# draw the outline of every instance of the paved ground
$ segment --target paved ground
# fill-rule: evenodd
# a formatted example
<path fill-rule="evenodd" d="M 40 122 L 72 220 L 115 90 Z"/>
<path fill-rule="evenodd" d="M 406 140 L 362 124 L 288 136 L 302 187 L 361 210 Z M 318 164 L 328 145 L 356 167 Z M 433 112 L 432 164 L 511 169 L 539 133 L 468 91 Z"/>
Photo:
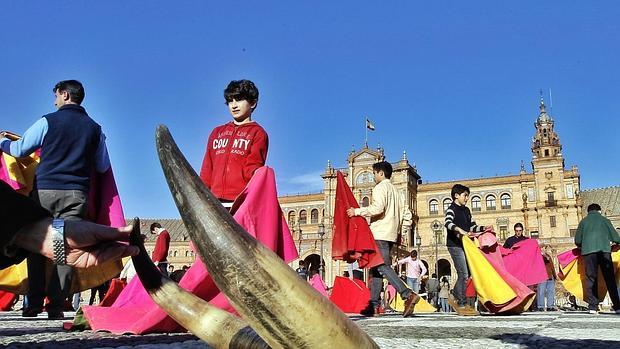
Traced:
<path fill-rule="evenodd" d="M 573 349 L 590 348 L 602 348 L 607 349 L 620 348 L 620 316 L 610 315 L 593 315 L 582 313 L 548 312 L 550 313 L 530 313 L 518 316 L 485 316 L 464 318 L 448 314 L 437 314 L 417 315 L 411 318 L 404 319 L 396 315 L 390 315 L 377 318 L 351 317 L 383 348 L 569 348 Z M 82 348 L 210 348 L 191 334 L 161 334 L 141 336 L 117 335 L 106 333 L 88 331 L 80 332 L 66 332 L 61 329 L 61 321 L 48 321 L 43 317 L 32 319 L 22 319 L 19 312 L 0 312 L 0 348 L 61 348 L 65 349 Z"/>

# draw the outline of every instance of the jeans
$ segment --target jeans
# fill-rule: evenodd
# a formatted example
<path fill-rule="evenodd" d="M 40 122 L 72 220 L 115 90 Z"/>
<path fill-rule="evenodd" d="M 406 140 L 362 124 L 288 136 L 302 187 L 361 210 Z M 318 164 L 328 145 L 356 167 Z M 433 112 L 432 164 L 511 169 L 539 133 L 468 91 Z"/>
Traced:
<path fill-rule="evenodd" d="M 46 270 L 45 266 L 48 259 L 39 254 L 32 253 L 28 258 L 27 262 L 29 289 L 28 293 L 29 301 L 29 307 L 39 309 L 43 307 L 44 298 L 47 296 L 49 300 L 47 308 L 48 312 L 62 311 L 64 300 L 68 297 L 72 281 L 73 273 L 73 268 L 66 265 L 54 265 L 48 280 L 46 277 Z M 32 192 L 32 198 L 44 208 L 51 212 L 54 218 L 62 218 L 66 220 L 82 220 L 86 213 L 87 209 L 87 193 L 77 190 L 36 190 Z"/>
<path fill-rule="evenodd" d="M 463 247 L 456 247 L 448 246 L 448 251 L 453 261 L 457 274 L 457 280 L 453 290 L 453 294 L 456 299 L 458 305 L 463 306 L 467 304 L 465 292 L 466 286 L 466 281 L 469 276 L 469 272 Z"/>
<path fill-rule="evenodd" d="M 583 256 L 586 277 L 584 281 L 584 300 L 589 304 L 589 309 L 594 310 L 598 309 L 599 299 L 598 301 L 597 291 L 598 287 L 597 284 L 601 280 L 597 280 L 599 267 L 601 271 L 609 293 L 613 306 L 614 310 L 620 309 L 620 301 L 615 280 L 615 273 L 611 258 L 611 254 L 608 252 L 596 252 Z"/>
<path fill-rule="evenodd" d="M 551 279 L 542 282 L 538 284 L 537 289 L 537 304 L 538 310 L 545 310 L 545 298 L 546 300 L 546 309 L 555 308 L 554 298 L 555 292 L 555 279 Z"/>
<path fill-rule="evenodd" d="M 439 308 L 441 312 L 450 312 L 450 307 L 448 303 L 448 299 L 446 298 L 439 298 Z"/>
<path fill-rule="evenodd" d="M 407 283 L 407 284 L 412 291 L 416 293 L 419 293 L 420 285 L 419 279 L 418 278 L 414 278 L 407 277 L 406 281 Z"/>
<path fill-rule="evenodd" d="M 398 276 L 395 271 L 391 267 L 391 261 L 390 252 L 393 242 L 381 240 L 376 240 L 376 244 L 381 255 L 383 257 L 384 263 L 376 267 L 371 268 L 370 271 L 371 276 L 370 293 L 371 294 L 369 302 L 371 306 L 379 306 L 383 287 L 383 276 L 387 279 L 389 284 L 391 284 L 401 296 L 403 299 L 407 298 L 413 293 Z"/>

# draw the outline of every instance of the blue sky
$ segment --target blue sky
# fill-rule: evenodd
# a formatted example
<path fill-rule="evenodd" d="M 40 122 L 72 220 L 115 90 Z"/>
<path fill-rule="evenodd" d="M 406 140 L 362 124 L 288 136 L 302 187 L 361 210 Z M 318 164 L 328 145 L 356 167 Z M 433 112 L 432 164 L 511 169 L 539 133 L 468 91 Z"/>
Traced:
<path fill-rule="evenodd" d="M 194 168 L 200 167 L 210 129 L 230 119 L 221 92 L 231 79 L 247 78 L 255 81 L 262 95 L 254 117 L 270 134 L 268 164 L 276 170 L 280 194 L 314 192 L 322 189 L 319 175 L 329 159 L 336 166 L 344 166 L 349 150 L 364 145 L 364 117 L 369 116 L 377 130 L 368 134 L 371 147 L 384 146 L 388 160 L 397 161 L 405 150 L 425 182 L 518 173 L 521 160 L 531 161 L 530 142 L 538 113 L 539 89 L 553 90 L 553 117 L 563 146 L 567 166 L 579 165 L 583 189 L 619 185 L 620 75 L 620 40 L 620 5 L 616 2 L 542 1 L 449 1 L 435 2 L 401 1 L 368 4 L 358 1 L 247 1 L 229 2 L 165 1 L 48 2 L 1 1 L 0 6 L 0 128 L 21 133 L 41 116 L 54 110 L 51 88 L 59 80 L 73 78 L 83 81 L 87 95 L 83 106 L 104 129 L 126 216 L 178 217 L 155 152 L 154 133 L 157 124 L 166 124 Z"/>

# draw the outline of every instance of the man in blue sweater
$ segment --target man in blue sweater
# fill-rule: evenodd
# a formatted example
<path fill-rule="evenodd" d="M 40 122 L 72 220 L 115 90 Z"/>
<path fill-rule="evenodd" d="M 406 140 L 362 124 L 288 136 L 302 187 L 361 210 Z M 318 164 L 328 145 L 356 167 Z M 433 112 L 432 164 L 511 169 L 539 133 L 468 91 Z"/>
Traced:
<path fill-rule="evenodd" d="M 0 138 L 0 149 L 4 152 L 16 157 L 26 156 L 41 148 L 40 162 L 36 170 L 34 188 L 31 195 L 34 200 L 51 213 L 54 218 L 55 229 L 62 232 L 65 220 L 82 220 L 87 212 L 87 201 L 91 174 L 95 171 L 103 174 L 111 167 L 105 143 L 105 137 L 99 125 L 90 118 L 81 104 L 85 95 L 84 89 L 81 83 L 75 80 L 65 80 L 56 84 L 53 89 L 57 111 L 43 116 L 28 129 L 18 141 Z M 35 317 L 42 312 L 44 297 L 50 298 L 47 310 L 49 319 L 64 319 L 62 308 L 70 288 L 73 272 L 72 267 L 63 263 L 63 250 L 59 248 L 58 260 L 49 279 L 45 278 L 45 256 L 33 253 L 28 257 L 29 290 L 28 297 L 29 305 L 21 315 L 25 317 Z M 65 244 L 60 234 L 56 243 L 60 246 Z"/>

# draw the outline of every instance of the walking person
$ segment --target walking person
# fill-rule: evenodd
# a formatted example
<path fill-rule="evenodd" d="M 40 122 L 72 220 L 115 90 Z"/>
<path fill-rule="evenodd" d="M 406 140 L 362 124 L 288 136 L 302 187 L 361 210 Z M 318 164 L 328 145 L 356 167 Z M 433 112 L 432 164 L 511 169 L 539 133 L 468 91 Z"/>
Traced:
<path fill-rule="evenodd" d="M 83 219 L 87 211 L 87 202 L 91 174 L 95 172 L 104 173 L 111 167 L 103 133 L 100 125 L 90 118 L 82 104 L 85 94 L 84 86 L 78 80 L 65 80 L 57 83 L 53 89 L 57 111 L 43 116 L 24 132 L 23 137 L 15 142 L 5 138 L 0 140 L 0 147 L 2 151 L 16 157 L 25 157 L 40 148 L 40 162 L 36 170 L 32 198 L 55 217 L 53 225 L 57 230 L 62 230 L 66 221 Z M 46 258 L 39 254 L 33 253 L 28 257 L 29 305 L 21 314 L 25 317 L 36 317 L 43 309 L 43 302 L 46 297 L 50 300 L 46 307 L 49 319 L 64 319 L 63 309 L 64 301 L 69 295 L 73 274 L 73 267 L 62 264 L 55 264 L 51 275 L 46 275 Z"/>
<path fill-rule="evenodd" d="M 447 313 L 450 312 L 450 306 L 448 302 L 448 300 L 450 293 L 450 285 L 446 276 L 443 276 L 440 282 L 438 295 L 439 299 L 439 307 L 440 311 Z"/>
<path fill-rule="evenodd" d="M 154 250 L 152 254 L 152 260 L 156 265 L 160 271 L 163 275 L 168 276 L 168 262 L 167 258 L 169 251 L 170 239 L 170 235 L 168 231 L 162 227 L 160 223 L 155 222 L 151 224 L 150 229 L 151 234 L 156 234 L 157 236 L 156 242 Z"/>
<path fill-rule="evenodd" d="M 620 244 L 620 236 L 611 223 L 607 218 L 601 215 L 601 208 L 599 204 L 594 203 L 589 205 L 587 209 L 588 215 L 579 223 L 575 239 L 575 244 L 581 248 L 581 253 L 585 266 L 585 275 L 584 299 L 588 304 L 589 310 L 592 314 L 597 312 L 599 302 L 597 294 L 597 282 L 603 281 L 598 279 L 598 275 L 599 267 L 606 285 L 613 305 L 613 309 L 616 314 L 620 314 L 620 299 L 616 283 L 614 268 L 611 257 L 611 248 L 610 243 Z"/>
<path fill-rule="evenodd" d="M 359 216 L 371 217 L 370 227 L 378 249 L 385 263 L 370 269 L 372 277 L 370 290 L 371 294 L 368 306 L 361 313 L 366 316 L 375 316 L 380 305 L 383 277 L 393 286 L 405 301 L 403 317 L 407 317 L 413 312 L 414 308 L 420 297 L 406 285 L 398 276 L 392 267 L 390 252 L 397 238 L 401 225 L 401 216 L 403 209 L 399 193 L 390 180 L 393 171 L 390 162 L 383 161 L 373 164 L 374 179 L 376 184 L 372 191 L 372 201 L 369 206 L 358 208 L 347 208 L 348 217 Z"/>
<path fill-rule="evenodd" d="M 418 258 L 418 253 L 416 250 L 412 250 L 409 256 L 394 263 L 393 266 L 399 265 L 406 264 L 406 282 L 409 287 L 416 293 L 420 293 L 420 289 L 421 279 L 426 273 L 427 269 L 424 265 Z"/>

